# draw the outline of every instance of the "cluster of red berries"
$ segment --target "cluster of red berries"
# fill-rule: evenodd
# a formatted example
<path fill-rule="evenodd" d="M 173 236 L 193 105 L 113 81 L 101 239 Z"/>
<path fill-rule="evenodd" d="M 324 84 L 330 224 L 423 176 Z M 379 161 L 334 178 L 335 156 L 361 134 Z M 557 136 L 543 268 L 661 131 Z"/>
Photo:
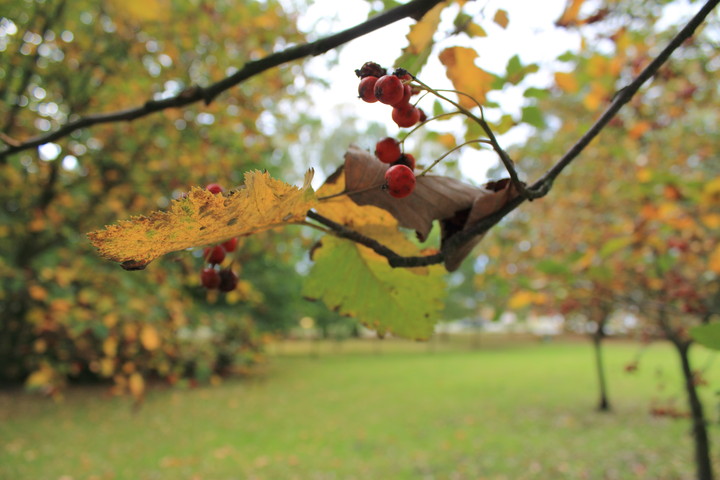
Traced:
<path fill-rule="evenodd" d="M 415 159 L 412 154 L 402 152 L 398 141 L 391 137 L 386 137 L 376 143 L 375 156 L 382 162 L 390 165 L 385 174 L 385 188 L 390 195 L 396 198 L 404 198 L 411 194 L 414 190 L 416 183 L 414 171 L 416 163 Z"/>
<path fill-rule="evenodd" d="M 370 103 L 380 102 L 392 106 L 392 119 L 400 128 L 408 128 L 423 122 L 427 119 L 425 113 L 410 102 L 411 97 L 420 92 L 409 85 L 413 78 L 405 69 L 397 69 L 391 74 L 387 74 L 386 69 L 373 62 L 366 62 L 361 68 L 354 71 L 361 80 L 358 89 L 359 97 L 364 101 Z"/>
<path fill-rule="evenodd" d="M 386 69 L 373 62 L 366 62 L 361 68 L 354 71 L 360 79 L 358 90 L 359 97 L 364 101 L 370 103 L 380 102 L 392 106 L 392 119 L 400 128 L 408 128 L 427 120 L 425 113 L 410 102 L 411 97 L 420 92 L 409 83 L 414 79 L 405 69 L 396 69 L 392 74 L 388 74 Z M 405 198 L 414 191 L 416 180 L 414 172 L 416 162 L 411 154 L 403 153 L 399 143 L 395 138 L 387 137 L 376 143 L 375 156 L 382 162 L 390 165 L 385 174 L 385 188 L 392 197 L 399 198 Z"/>
<path fill-rule="evenodd" d="M 202 286 L 208 289 L 218 289 L 223 292 L 230 292 L 236 288 L 239 280 L 237 274 L 229 268 L 219 268 L 219 266 L 225 259 L 227 254 L 235 251 L 238 244 L 238 238 L 233 238 L 220 244 L 204 248 L 203 257 L 207 265 L 201 272 L 200 278 Z M 218 183 L 211 183 L 205 188 L 213 194 L 221 194 L 224 190 Z"/>

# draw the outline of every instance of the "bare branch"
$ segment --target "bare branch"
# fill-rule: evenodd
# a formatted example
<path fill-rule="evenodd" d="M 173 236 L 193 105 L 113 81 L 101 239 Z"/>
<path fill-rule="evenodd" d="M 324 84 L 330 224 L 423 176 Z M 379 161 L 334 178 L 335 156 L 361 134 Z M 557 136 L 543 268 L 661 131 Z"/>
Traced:
<path fill-rule="evenodd" d="M 369 33 L 405 18 L 413 18 L 418 19 L 442 0 L 412 0 L 406 4 L 396 7 L 355 26 L 343 31 L 310 43 L 301 44 L 247 63 L 235 73 L 207 87 L 195 86 L 186 89 L 175 96 L 160 100 L 150 100 L 141 106 L 119 111 L 85 116 L 66 124 L 55 131 L 40 135 L 15 144 L 8 144 L 6 148 L 0 152 L 0 163 L 5 163 L 9 155 L 45 144 L 62 138 L 77 130 L 100 124 L 134 120 L 165 109 L 182 107 L 202 100 L 207 104 L 211 103 L 218 95 L 252 77 L 277 66 L 310 56 L 317 56 Z"/>

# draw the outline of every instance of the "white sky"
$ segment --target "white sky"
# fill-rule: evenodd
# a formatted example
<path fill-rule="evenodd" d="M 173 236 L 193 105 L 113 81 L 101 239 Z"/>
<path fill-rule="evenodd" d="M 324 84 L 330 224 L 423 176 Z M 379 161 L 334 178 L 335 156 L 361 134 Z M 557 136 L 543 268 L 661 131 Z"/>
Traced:
<path fill-rule="evenodd" d="M 534 2 L 523 0 L 480 0 L 467 3 L 466 9 L 487 32 L 488 37 L 471 39 L 464 34 L 451 37 L 441 41 L 440 48 L 458 45 L 474 47 L 479 54 L 476 64 L 485 70 L 496 73 L 504 72 L 508 59 L 518 53 L 523 64 L 532 63 L 549 64 L 560 54 L 570 49 L 579 49 L 580 40 L 577 34 L 553 26 L 565 7 L 565 0 L 549 0 Z M 342 105 L 351 104 L 359 117 L 384 121 L 377 104 L 367 104 L 356 98 L 358 80 L 353 71 L 366 61 L 371 60 L 390 68 L 407 42 L 405 37 L 414 20 L 404 20 L 352 41 L 337 52 L 331 52 L 308 62 L 306 67 L 328 75 L 333 87 L 313 94 L 313 98 L 323 99 L 316 106 L 329 126 L 337 125 L 337 117 L 332 113 Z M 311 31 L 314 38 L 327 35 L 355 25 L 368 17 L 369 7 L 367 0 L 318 0 L 313 3 L 301 18 L 300 27 L 303 31 Z M 462 174 L 479 183 L 484 182 L 488 168 L 497 161 L 493 152 L 468 149 L 460 158 Z M 435 54 L 421 72 L 415 72 L 425 82 L 436 88 L 453 88 Z M 521 88 L 510 89 L 506 92 L 491 93 L 490 99 L 501 103 L 504 113 L 518 114 L 523 101 Z M 505 147 L 523 140 L 529 133 L 528 128 L 517 128 L 500 138 L 501 144 Z M 446 9 L 436 40 L 441 40 L 444 32 L 452 31 L 452 22 L 457 12 L 457 5 Z M 491 21 L 498 7 L 508 10 L 510 20 L 505 31 Z M 538 87 L 548 85 L 549 75 L 540 73 L 529 76 L 526 81 Z M 459 123 L 445 122 L 437 123 L 434 128 L 458 128 Z M 387 114 L 388 133 L 393 135 L 399 131 Z M 328 57 L 337 58 L 338 64 L 327 72 Z M 433 105 L 429 98 L 427 106 Z"/>

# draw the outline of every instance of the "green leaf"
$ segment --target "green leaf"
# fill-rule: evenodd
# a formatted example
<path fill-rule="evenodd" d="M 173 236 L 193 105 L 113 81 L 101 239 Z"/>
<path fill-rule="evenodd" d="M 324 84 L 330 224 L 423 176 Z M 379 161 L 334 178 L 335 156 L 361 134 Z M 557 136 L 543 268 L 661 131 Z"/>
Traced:
<path fill-rule="evenodd" d="M 567 263 L 562 262 L 550 259 L 543 259 L 538 261 L 535 266 L 538 271 L 547 275 L 557 276 L 562 275 L 568 275 L 572 273 Z"/>
<path fill-rule="evenodd" d="M 633 242 L 633 238 L 630 236 L 619 237 L 613 238 L 604 243 L 599 252 L 599 253 L 602 258 L 606 258 L 628 246 Z"/>
<path fill-rule="evenodd" d="M 558 56 L 557 60 L 563 62 L 572 62 L 576 60 L 577 56 L 576 54 L 571 51 L 568 51 Z"/>
<path fill-rule="evenodd" d="M 303 294 L 310 298 L 322 300 L 329 308 L 337 310 L 340 314 L 355 317 L 365 325 L 381 334 L 388 332 L 398 336 L 416 339 L 426 339 L 430 337 L 443 307 L 443 299 L 447 292 L 441 267 L 415 269 L 391 268 L 385 259 L 364 247 L 349 241 L 327 236 L 322 239 L 322 245 L 314 253 L 315 264 L 304 285 Z"/>
<path fill-rule="evenodd" d="M 517 54 L 512 57 L 509 60 L 506 67 L 506 70 L 508 77 L 512 76 L 523 71 L 523 66 L 518 55 Z"/>
<path fill-rule="evenodd" d="M 521 121 L 529 124 L 535 127 L 540 128 L 544 127 L 545 124 L 543 115 L 541 110 L 536 106 L 526 106 L 528 107 L 523 107 Z"/>
<path fill-rule="evenodd" d="M 442 104 L 439 100 L 435 100 L 433 104 L 433 108 L 432 113 L 433 116 L 437 116 L 441 115 L 445 112 Z"/>
<path fill-rule="evenodd" d="M 700 344 L 708 348 L 716 350 L 720 350 L 720 322 L 714 322 L 712 323 L 691 328 L 689 332 L 692 338 Z"/>
<path fill-rule="evenodd" d="M 525 97 L 530 98 L 544 99 L 550 96 L 549 90 L 535 87 L 530 87 L 525 90 L 524 95 Z"/>

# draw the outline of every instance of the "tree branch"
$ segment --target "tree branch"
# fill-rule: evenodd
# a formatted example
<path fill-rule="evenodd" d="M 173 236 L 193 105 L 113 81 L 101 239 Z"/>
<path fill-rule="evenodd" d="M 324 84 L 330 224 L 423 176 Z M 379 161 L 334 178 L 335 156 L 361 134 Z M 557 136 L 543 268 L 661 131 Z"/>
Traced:
<path fill-rule="evenodd" d="M 682 43 L 691 37 L 697 28 L 717 5 L 720 0 L 709 0 L 688 23 L 669 43 L 655 59 L 628 85 L 619 91 L 611 104 L 599 118 L 587 131 L 561 158 L 558 162 L 530 187 L 531 191 L 544 195 L 551 190 L 553 182 L 560 174 L 588 145 L 603 129 L 620 109 L 624 105 L 629 102 L 643 84 L 652 77 Z M 503 208 L 479 222 L 471 228 L 458 233 L 449 239 L 444 250 L 446 255 L 475 236 L 486 232 L 526 200 L 522 197 L 517 197 L 506 204 Z"/>
<path fill-rule="evenodd" d="M 207 87 L 193 86 L 186 89 L 175 96 L 160 100 L 150 100 L 138 107 L 112 112 L 85 116 L 69 122 L 55 131 L 12 144 L 0 152 L 0 164 L 4 163 L 11 154 L 30 149 L 62 138 L 80 129 L 100 124 L 134 120 L 165 109 L 182 107 L 202 100 L 206 105 L 211 103 L 218 95 L 252 77 L 280 65 L 309 56 L 317 56 L 369 33 L 405 18 L 413 18 L 418 19 L 442 0 L 412 0 L 406 4 L 396 7 L 355 26 L 338 33 L 310 43 L 301 44 L 247 63 L 235 73 Z"/>
<path fill-rule="evenodd" d="M 656 58 L 628 85 L 619 91 L 610 105 L 599 118 L 576 143 L 562 156 L 560 160 L 528 189 L 534 194 L 529 199 L 542 197 L 549 192 L 554 181 L 560 174 L 588 145 L 605 127 L 622 106 L 629 102 L 643 84 L 652 77 L 682 43 L 692 36 L 697 28 L 717 5 L 720 0 L 709 0 L 689 22 L 670 42 Z M 423 266 L 441 263 L 454 252 L 476 236 L 484 234 L 525 201 L 528 197 L 518 196 L 505 204 L 502 208 L 478 222 L 468 229 L 459 232 L 448 239 L 439 253 L 427 256 L 407 257 L 402 256 L 376 241 L 312 212 L 307 215 L 326 225 L 338 235 L 369 247 L 379 254 L 387 258 L 390 265 L 394 267 L 408 267 Z"/>

